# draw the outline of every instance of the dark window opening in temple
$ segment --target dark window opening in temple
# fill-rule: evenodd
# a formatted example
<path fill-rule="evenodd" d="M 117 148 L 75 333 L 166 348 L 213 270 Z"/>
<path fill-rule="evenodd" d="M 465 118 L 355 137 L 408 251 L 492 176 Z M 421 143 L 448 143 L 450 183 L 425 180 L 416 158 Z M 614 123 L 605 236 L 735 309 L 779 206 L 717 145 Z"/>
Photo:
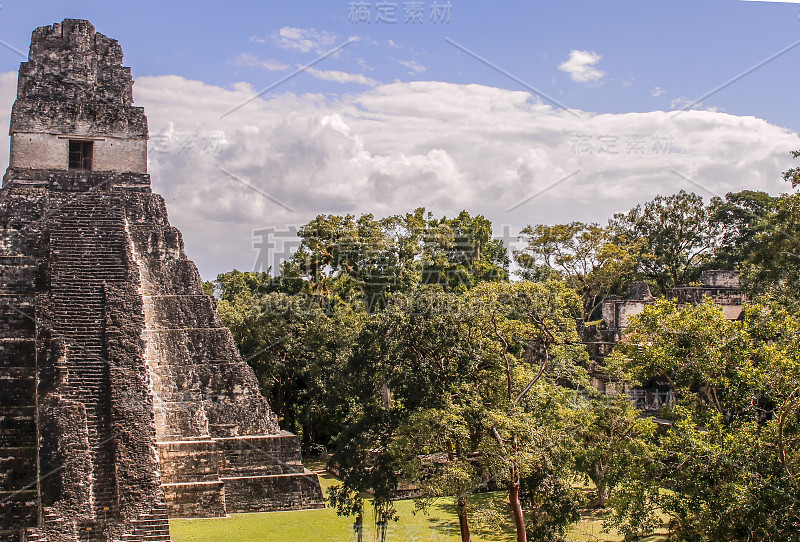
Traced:
<path fill-rule="evenodd" d="M 92 170 L 93 142 L 91 141 L 87 141 L 69 140 L 69 169 L 82 170 Z"/>

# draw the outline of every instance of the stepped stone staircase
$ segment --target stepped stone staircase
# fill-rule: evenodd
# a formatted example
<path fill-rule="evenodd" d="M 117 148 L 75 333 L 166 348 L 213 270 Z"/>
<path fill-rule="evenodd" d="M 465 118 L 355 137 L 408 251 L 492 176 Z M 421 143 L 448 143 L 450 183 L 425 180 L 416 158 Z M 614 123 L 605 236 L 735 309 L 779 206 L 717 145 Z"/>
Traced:
<path fill-rule="evenodd" d="M 258 390 L 254 374 L 240 358 L 229 331 L 219 321 L 213 299 L 205 295 L 196 268 L 185 256 L 180 232 L 168 224 L 163 199 L 140 188 L 110 186 L 108 191 L 58 192 L 7 178 L 0 199 L 0 246 L 23 249 L 26 255 L 5 251 L 0 268 L 3 281 L 0 291 L 0 377 L 8 381 L 0 397 L 0 456 L 3 466 L 0 511 L 14 520 L 1 525 L 0 540 L 19 540 L 17 526 L 24 525 L 25 540 L 60 540 L 50 533 L 71 533 L 80 540 L 169 541 L 167 517 L 214 517 L 235 513 L 322 507 L 322 495 L 316 476 L 301 465 L 298 438 L 279 429 L 274 416 Z M 123 422 L 132 415 L 121 406 L 135 398 L 139 408 L 150 406 L 149 423 L 139 425 L 141 440 L 133 456 L 125 452 L 120 433 L 132 430 Z M 134 464 L 152 465 L 148 483 L 118 478 Z M 36 200 L 38 220 L 23 225 L 16 213 Z M 138 369 L 139 379 L 125 379 L 118 372 L 127 356 Z M 146 442 L 154 443 L 159 457 L 147 457 Z M 49 468 L 55 473 L 38 482 L 35 474 Z M 153 506 L 143 511 L 139 498 L 147 497 Z M 67 499 L 62 498 L 64 485 L 74 486 Z M 118 343 L 129 343 L 121 354 Z"/>
<path fill-rule="evenodd" d="M 122 251 L 125 247 L 122 213 L 120 209 L 110 209 L 104 204 L 102 194 L 88 194 L 66 204 L 49 220 L 50 246 L 50 287 L 52 294 L 52 330 L 55 335 L 72 339 L 66 344 L 66 354 L 70 361 L 66 375 L 66 385 L 62 395 L 65 400 L 83 403 L 85 407 L 90 450 L 93 468 L 92 501 L 96 513 L 111 511 L 116 512 L 115 478 L 110 396 L 109 368 L 104 345 L 105 282 L 124 282 L 128 278 Z"/>

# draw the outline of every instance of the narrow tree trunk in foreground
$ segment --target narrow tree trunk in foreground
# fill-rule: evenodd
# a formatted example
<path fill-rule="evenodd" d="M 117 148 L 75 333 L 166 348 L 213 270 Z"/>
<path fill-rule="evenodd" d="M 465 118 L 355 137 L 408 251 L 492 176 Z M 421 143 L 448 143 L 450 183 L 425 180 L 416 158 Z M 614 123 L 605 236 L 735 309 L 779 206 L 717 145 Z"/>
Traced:
<path fill-rule="evenodd" d="M 461 537 L 462 542 L 472 542 L 468 520 L 466 506 L 466 497 L 462 495 L 458 497 L 457 507 Z"/>
<path fill-rule="evenodd" d="M 356 523 L 355 528 L 357 535 L 357 542 L 362 542 L 363 524 L 363 515 L 359 514 L 356 519 Z"/>
<path fill-rule="evenodd" d="M 517 535 L 517 542 L 527 542 L 526 528 L 521 503 L 519 497 L 520 483 L 516 460 L 513 460 L 511 468 L 511 480 L 509 483 L 509 501 L 514 518 Z"/>
<path fill-rule="evenodd" d="M 597 496 L 596 503 L 596 508 L 604 509 L 608 500 L 609 492 L 605 484 L 601 483 L 596 485 L 596 492 Z"/>

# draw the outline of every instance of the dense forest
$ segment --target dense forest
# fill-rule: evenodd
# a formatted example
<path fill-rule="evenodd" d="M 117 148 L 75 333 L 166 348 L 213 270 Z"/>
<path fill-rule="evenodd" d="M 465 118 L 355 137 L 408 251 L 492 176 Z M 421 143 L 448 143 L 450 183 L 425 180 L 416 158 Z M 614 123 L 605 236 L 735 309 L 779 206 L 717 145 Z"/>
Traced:
<path fill-rule="evenodd" d="M 322 215 L 300 228 L 301 247 L 272 274 L 234 271 L 220 275 L 206 290 L 217 296 L 220 316 L 233 333 L 244 359 L 253 367 L 282 427 L 299 434 L 306 454 L 324 454 L 343 481 L 327 497 L 338 510 L 363 521 L 363 492 L 370 491 L 377 524 L 395 519 L 393 500 L 413 486 L 421 509 L 435 499 L 447 499 L 458 513 L 463 541 L 469 541 L 473 516 L 485 513 L 469 505 L 466 496 L 472 492 L 505 490 L 518 540 L 558 541 L 586 503 L 575 486 L 592 482 L 594 507 L 606 508 L 605 522 L 633 540 L 666 523 L 674 541 L 795 540 L 800 529 L 800 260 L 800 196 L 791 191 L 778 197 L 747 190 L 709 200 L 683 190 L 611 216 L 607 223 L 531 224 L 520 232 L 526 246 L 510 257 L 486 218 L 463 212 L 455 218 L 438 218 L 423 209 L 384 218 Z M 588 355 L 576 330 L 576 320 L 599 326 L 601 301 L 642 280 L 659 299 L 634 318 L 602 369 L 634 385 L 657 378 L 669 382 L 677 401 L 658 412 L 659 424 L 633 407 L 626 395 L 599 394 L 588 382 Z M 670 287 L 697 282 L 702 270 L 737 269 L 750 302 L 739 320 L 727 320 L 711 299 L 682 309 L 663 295 Z M 792 189 L 800 182 L 800 169 L 784 173 Z"/>

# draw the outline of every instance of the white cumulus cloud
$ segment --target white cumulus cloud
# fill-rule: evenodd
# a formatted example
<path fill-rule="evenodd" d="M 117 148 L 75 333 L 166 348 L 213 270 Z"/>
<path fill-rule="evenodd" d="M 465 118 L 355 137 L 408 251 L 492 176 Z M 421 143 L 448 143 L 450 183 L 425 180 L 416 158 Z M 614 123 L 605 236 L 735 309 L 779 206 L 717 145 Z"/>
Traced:
<path fill-rule="evenodd" d="M 232 268 L 252 269 L 257 256 L 253 231 L 270 227 L 286 232 L 322 213 L 373 213 L 380 217 L 424 206 L 439 215 L 453 216 L 463 209 L 485 215 L 499 228 L 507 225 L 513 232 L 529 223 L 550 223 L 583 220 L 605 221 L 613 212 L 624 211 L 657 195 L 685 189 L 707 196 L 748 188 L 776 194 L 787 189 L 779 174 L 793 165 L 789 151 L 800 148 L 798 135 L 760 119 L 707 111 L 598 114 L 562 111 L 541 103 L 531 93 L 484 86 L 425 81 L 384 85 L 340 96 L 285 93 L 252 101 L 227 116 L 225 112 L 254 96 L 254 89 L 244 83 L 228 89 L 175 76 L 139 77 L 135 86 L 136 104 L 146 107 L 151 133 L 149 164 L 154 190 L 166 196 L 172 222 L 184 232 L 188 254 L 197 262 L 203 276 L 210 277 Z M 14 78 L 0 79 L 0 96 L 12 103 Z M 173 148 L 159 149 L 155 145 L 164 130 L 174 135 Z M 193 147 L 180 146 L 180 134 L 197 139 Z M 222 134 L 214 145 L 204 141 L 208 134 Z M 236 175 L 244 184 L 223 173 L 223 169 Z M 577 171 L 568 181 L 552 185 Z"/>
<path fill-rule="evenodd" d="M 672 100 L 670 104 L 670 108 L 674 110 L 677 109 L 701 109 L 702 103 L 683 96 Z"/>
<path fill-rule="evenodd" d="M 399 64 L 409 69 L 411 71 L 407 72 L 411 75 L 415 75 L 423 73 L 429 68 L 413 60 L 400 60 Z"/>
<path fill-rule="evenodd" d="M 272 36 L 278 46 L 285 49 L 296 50 L 306 53 L 309 52 L 323 53 L 329 50 L 333 47 L 340 41 L 335 33 L 330 31 L 320 30 L 313 28 L 299 28 L 284 26 Z"/>
<path fill-rule="evenodd" d="M 569 74 L 571 79 L 577 82 L 590 82 L 602 80 L 606 74 L 601 70 L 595 67 L 603 56 L 593 51 L 572 50 L 569 55 L 569 59 L 559 65 L 558 69 Z"/>
<path fill-rule="evenodd" d="M 237 66 L 251 67 L 263 69 L 270 71 L 283 71 L 289 68 L 289 66 L 281 62 L 273 60 L 265 60 L 248 53 L 241 53 L 234 58 L 234 64 L 239 65 Z"/>
<path fill-rule="evenodd" d="M 490 218 L 498 231 L 515 232 L 530 223 L 562 223 L 576 220 L 604 222 L 613 212 L 624 211 L 659 194 L 672 194 L 683 188 L 707 197 L 747 188 L 776 194 L 788 190 L 779 173 L 793 166 L 790 151 L 800 148 L 798 134 L 756 118 L 706 111 L 599 114 L 559 110 L 538 101 L 531 93 L 484 86 L 425 81 L 389 84 L 337 96 L 288 92 L 254 99 L 255 89 L 244 83 L 225 88 L 175 76 L 139 77 L 134 88 L 136 104 L 145 108 L 150 128 L 148 165 L 154 191 L 166 197 L 171 222 L 183 231 L 187 252 L 207 279 L 234 268 L 253 270 L 263 238 L 253 233 L 266 228 L 289 233 L 277 241 L 276 250 L 288 250 L 296 241 L 290 233 L 320 213 L 392 215 L 424 206 L 439 216 L 453 216 L 464 209 Z M 7 122 L 15 93 L 16 73 L 0 74 L 0 123 Z M 0 146 L 8 147 L 8 136 L 0 133 Z"/>
<path fill-rule="evenodd" d="M 340 83 L 353 83 L 373 87 L 377 86 L 377 81 L 362 74 L 355 74 L 337 70 L 321 70 L 313 68 L 307 68 L 305 71 L 314 77 L 324 80 Z"/>

